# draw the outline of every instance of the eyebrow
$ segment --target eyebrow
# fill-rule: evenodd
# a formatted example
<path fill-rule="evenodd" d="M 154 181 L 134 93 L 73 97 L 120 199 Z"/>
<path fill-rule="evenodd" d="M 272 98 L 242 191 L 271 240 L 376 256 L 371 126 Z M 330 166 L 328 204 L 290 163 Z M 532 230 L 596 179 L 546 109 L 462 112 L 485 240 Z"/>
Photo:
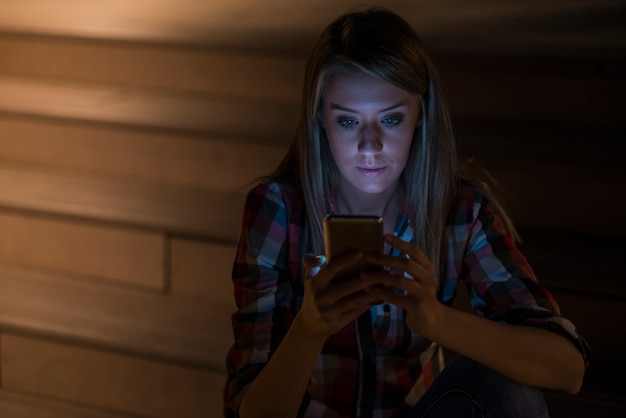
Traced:
<path fill-rule="evenodd" d="M 352 113 L 358 113 L 357 111 L 334 103 L 331 103 L 330 108 L 334 110 L 339 110 Z M 402 101 L 389 107 L 383 109 L 379 111 L 379 113 L 383 113 L 406 105 L 408 104 L 404 100 Z"/>

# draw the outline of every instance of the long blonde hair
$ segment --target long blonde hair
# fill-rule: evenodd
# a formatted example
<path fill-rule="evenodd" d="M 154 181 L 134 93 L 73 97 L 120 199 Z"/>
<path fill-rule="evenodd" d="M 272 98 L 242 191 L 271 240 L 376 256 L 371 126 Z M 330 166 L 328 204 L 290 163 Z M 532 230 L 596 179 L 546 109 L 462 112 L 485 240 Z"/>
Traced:
<path fill-rule="evenodd" d="M 379 78 L 418 96 L 420 103 L 420 122 L 414 136 L 408 160 L 402 178 L 409 206 L 409 219 L 415 234 L 415 240 L 437 266 L 441 267 L 442 249 L 444 242 L 447 216 L 457 193 L 459 179 L 456 149 L 449 114 L 442 98 L 440 82 L 431 59 L 415 32 L 406 21 L 388 10 L 377 8 L 345 14 L 330 24 L 322 33 L 314 47 L 307 64 L 297 129 L 290 148 L 272 176 L 295 179 L 303 192 L 307 219 L 306 234 L 310 243 L 309 250 L 319 254 L 323 253 L 322 219 L 329 211 L 330 195 L 337 185 L 338 172 L 330 151 L 327 137 L 321 123 L 320 112 L 325 82 L 333 72 L 346 68 L 359 70 Z"/>

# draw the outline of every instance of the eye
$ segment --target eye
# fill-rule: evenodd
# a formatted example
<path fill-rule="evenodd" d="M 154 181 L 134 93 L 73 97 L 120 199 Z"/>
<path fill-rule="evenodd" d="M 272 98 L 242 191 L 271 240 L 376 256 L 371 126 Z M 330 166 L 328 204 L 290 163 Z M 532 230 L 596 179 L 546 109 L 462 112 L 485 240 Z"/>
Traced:
<path fill-rule="evenodd" d="M 346 128 L 352 128 L 358 125 L 358 121 L 357 121 L 353 119 L 339 119 L 338 122 L 340 125 Z"/>
<path fill-rule="evenodd" d="M 391 117 L 387 117 L 383 119 L 382 120 L 381 122 L 386 125 L 390 126 L 394 126 L 400 123 L 403 120 L 399 117 L 393 116 Z"/>

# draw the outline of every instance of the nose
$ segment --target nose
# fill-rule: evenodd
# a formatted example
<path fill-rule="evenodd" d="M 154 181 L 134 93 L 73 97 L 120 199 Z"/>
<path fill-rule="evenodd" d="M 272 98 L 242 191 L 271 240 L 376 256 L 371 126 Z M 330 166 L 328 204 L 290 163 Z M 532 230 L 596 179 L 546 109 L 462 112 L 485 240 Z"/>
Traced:
<path fill-rule="evenodd" d="M 379 133 L 373 128 L 367 128 L 369 129 L 364 129 L 359 139 L 358 148 L 358 152 L 365 154 L 377 154 L 382 150 L 383 146 Z"/>

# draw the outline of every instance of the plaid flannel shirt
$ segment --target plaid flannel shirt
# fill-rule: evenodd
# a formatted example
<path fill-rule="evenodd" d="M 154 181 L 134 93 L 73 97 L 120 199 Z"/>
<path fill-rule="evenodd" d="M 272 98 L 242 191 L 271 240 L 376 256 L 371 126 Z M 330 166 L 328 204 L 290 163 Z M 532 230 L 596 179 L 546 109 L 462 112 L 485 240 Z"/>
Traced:
<path fill-rule="evenodd" d="M 233 269 L 234 292 L 238 308 L 232 317 L 235 341 L 227 356 L 228 380 L 224 389 L 225 417 L 236 417 L 240 400 L 245 388 L 259 373 L 277 348 L 301 305 L 304 290 L 302 261 L 305 245 L 300 236 L 305 221 L 303 198 L 296 188 L 286 183 L 270 182 L 255 187 L 247 196 L 239 243 Z M 362 316 L 328 339 L 314 369 L 298 416 L 315 417 L 388 417 L 397 415 L 420 398 L 444 366 L 441 347 L 408 330 L 403 310 L 393 305 L 381 304 L 371 308 L 370 313 Z M 452 304 L 459 280 L 467 284 L 473 309 L 477 315 L 496 321 L 540 327 L 568 336 L 588 360 L 588 347 L 571 322 L 560 316 L 559 308 L 551 294 L 539 285 L 527 261 L 517 249 L 489 204 L 478 190 L 468 186 L 463 189 L 448 227 L 445 276 L 440 279 L 439 301 L 448 305 Z M 394 234 L 408 241 L 412 240 L 413 232 L 406 217 L 401 215 Z"/>

